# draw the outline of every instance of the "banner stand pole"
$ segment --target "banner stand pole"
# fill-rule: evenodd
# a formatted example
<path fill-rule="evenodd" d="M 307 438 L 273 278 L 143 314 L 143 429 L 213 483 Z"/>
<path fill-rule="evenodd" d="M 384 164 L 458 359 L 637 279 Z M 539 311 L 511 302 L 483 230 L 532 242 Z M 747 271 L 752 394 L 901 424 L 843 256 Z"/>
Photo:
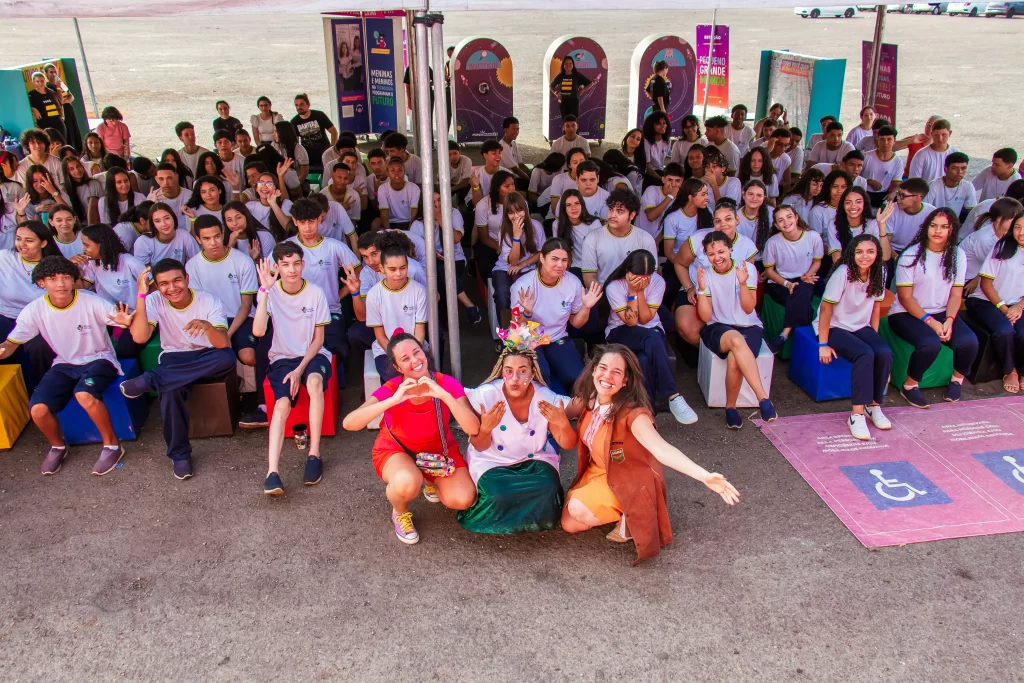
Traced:
<path fill-rule="evenodd" d="M 864 93 L 864 106 L 874 107 L 877 94 L 877 88 L 879 73 L 886 14 L 886 5 L 877 5 L 876 10 L 876 16 L 871 55 L 871 60 L 866 93 Z"/>
<path fill-rule="evenodd" d="M 88 65 L 77 18 L 72 18 L 73 24 L 81 57 L 94 114 L 95 118 L 99 118 L 100 114 Z"/>
<path fill-rule="evenodd" d="M 708 103 L 710 91 L 710 82 L 711 70 L 713 62 L 713 58 L 715 53 L 715 40 L 717 32 L 717 6 L 713 11 L 713 19 L 709 41 L 709 54 L 707 67 L 707 71 L 705 77 L 705 93 L 702 116 L 702 121 L 706 123 Z"/>

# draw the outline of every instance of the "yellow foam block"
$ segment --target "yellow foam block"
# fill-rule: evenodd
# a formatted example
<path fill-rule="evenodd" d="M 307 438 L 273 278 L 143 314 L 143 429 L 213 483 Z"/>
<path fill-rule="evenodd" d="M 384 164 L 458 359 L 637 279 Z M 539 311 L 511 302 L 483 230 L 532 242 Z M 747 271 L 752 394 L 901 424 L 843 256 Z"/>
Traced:
<path fill-rule="evenodd" d="M 0 449 L 10 449 L 30 420 L 27 390 L 24 382 L 20 365 L 0 365 Z"/>

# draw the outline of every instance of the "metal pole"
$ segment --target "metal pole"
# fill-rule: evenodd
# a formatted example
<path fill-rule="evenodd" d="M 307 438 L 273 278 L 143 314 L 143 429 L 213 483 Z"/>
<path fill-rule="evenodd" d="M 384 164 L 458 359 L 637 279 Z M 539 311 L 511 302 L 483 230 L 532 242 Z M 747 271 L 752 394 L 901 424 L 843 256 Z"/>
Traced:
<path fill-rule="evenodd" d="M 451 175 L 447 152 L 447 97 L 436 97 L 434 110 L 436 135 L 436 153 L 441 213 L 440 220 L 444 259 L 444 274 L 446 305 L 448 321 L 448 345 L 450 352 L 450 368 L 452 376 L 461 382 L 462 378 L 459 314 L 456 285 L 457 280 L 454 255 L 455 248 L 452 221 Z M 434 66 L 444 67 L 443 17 L 437 14 L 431 27 L 431 45 Z M 443 68 L 434 71 L 433 87 L 435 92 L 444 92 L 444 79 Z"/>
<path fill-rule="evenodd" d="M 417 11 L 413 23 L 415 39 L 415 76 L 412 80 L 415 85 L 417 105 L 415 111 L 418 128 L 417 136 L 424 172 L 422 182 L 424 239 L 426 255 L 428 337 L 435 366 L 440 368 L 440 339 L 438 322 L 435 223 L 433 200 L 433 152 L 431 144 L 431 126 L 429 104 L 429 53 L 427 39 L 427 30 L 424 11 Z"/>
<path fill-rule="evenodd" d="M 874 106 L 877 94 L 877 88 L 886 14 L 886 5 L 877 5 L 876 10 L 876 19 L 871 54 L 871 61 L 866 92 L 864 96 L 865 101 L 862 106 Z"/>
<path fill-rule="evenodd" d="M 706 122 L 708 102 L 710 89 L 711 71 L 715 49 L 715 38 L 717 30 L 717 7 L 713 11 L 713 21 L 711 31 L 709 46 L 709 53 L 707 69 L 707 73 L 705 77 L 705 85 L 702 121 Z"/>
<path fill-rule="evenodd" d="M 417 51 L 414 26 L 415 16 L 414 11 L 407 11 L 407 25 L 409 69 L 410 77 L 409 97 L 411 101 L 407 103 L 412 113 L 412 133 L 416 147 L 417 154 L 422 158 L 423 154 L 422 139 L 419 127 L 418 110 L 418 89 L 419 73 L 418 64 L 420 57 Z"/>
<path fill-rule="evenodd" d="M 87 61 L 82 39 L 77 18 L 73 18 L 73 23 L 84 70 L 94 113 L 97 119 L 100 114 Z"/>

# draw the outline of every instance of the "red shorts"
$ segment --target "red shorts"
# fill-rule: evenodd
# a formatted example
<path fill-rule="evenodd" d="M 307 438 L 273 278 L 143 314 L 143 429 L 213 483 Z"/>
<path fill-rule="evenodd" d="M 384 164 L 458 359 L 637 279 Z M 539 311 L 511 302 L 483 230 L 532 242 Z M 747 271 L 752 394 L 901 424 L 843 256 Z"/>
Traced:
<path fill-rule="evenodd" d="M 376 439 L 371 453 L 373 465 L 378 477 L 382 477 L 382 470 L 389 458 L 396 454 L 402 454 L 409 457 L 405 450 L 392 439 L 386 429 L 382 429 Z M 448 441 L 448 455 L 455 463 L 455 468 L 467 468 L 467 464 L 459 450 L 459 446 L 453 435 L 449 432 L 446 436 Z M 431 482 L 436 478 L 421 471 L 425 480 Z M 438 442 L 435 449 L 429 452 L 441 453 L 440 443 Z"/>

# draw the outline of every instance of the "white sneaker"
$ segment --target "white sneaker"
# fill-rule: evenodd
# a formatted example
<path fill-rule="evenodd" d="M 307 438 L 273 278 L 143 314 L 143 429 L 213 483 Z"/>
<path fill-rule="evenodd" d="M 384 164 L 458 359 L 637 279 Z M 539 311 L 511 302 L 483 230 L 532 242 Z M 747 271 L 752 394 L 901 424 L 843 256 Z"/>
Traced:
<path fill-rule="evenodd" d="M 697 423 L 698 417 L 694 410 L 690 407 L 682 396 L 679 395 L 669 401 L 670 411 L 676 420 L 682 424 L 687 425 Z"/>
<path fill-rule="evenodd" d="M 852 436 L 857 439 L 867 441 L 871 438 L 866 422 L 866 418 L 864 414 L 851 414 L 849 421 L 849 425 Z"/>
<path fill-rule="evenodd" d="M 880 406 L 866 406 L 866 414 L 876 428 L 883 430 L 890 430 L 892 427 L 891 423 L 883 413 Z"/>

